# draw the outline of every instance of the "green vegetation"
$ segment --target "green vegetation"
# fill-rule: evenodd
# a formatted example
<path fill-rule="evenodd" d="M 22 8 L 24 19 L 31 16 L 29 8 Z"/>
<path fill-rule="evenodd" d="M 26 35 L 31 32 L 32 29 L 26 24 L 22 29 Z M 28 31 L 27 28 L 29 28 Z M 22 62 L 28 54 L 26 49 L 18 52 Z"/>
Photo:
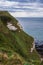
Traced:
<path fill-rule="evenodd" d="M 20 65 L 18 64 L 23 65 L 39 65 L 40 63 L 40 58 L 38 54 L 34 48 L 34 50 L 31 54 L 30 50 L 31 51 L 32 44 L 34 40 L 33 37 L 32 37 L 24 32 L 22 29 L 20 29 L 19 25 L 16 24 L 19 22 L 6 11 L 0 11 L 0 64 L 3 65 Z M 17 30 L 16 31 L 10 30 L 9 29 L 7 26 L 7 23 L 13 23 L 11 24 L 17 28 Z M 15 61 L 15 62 L 14 63 L 14 61 Z"/>
<path fill-rule="evenodd" d="M 43 61 L 39 64 L 42 65 L 43 65 Z"/>

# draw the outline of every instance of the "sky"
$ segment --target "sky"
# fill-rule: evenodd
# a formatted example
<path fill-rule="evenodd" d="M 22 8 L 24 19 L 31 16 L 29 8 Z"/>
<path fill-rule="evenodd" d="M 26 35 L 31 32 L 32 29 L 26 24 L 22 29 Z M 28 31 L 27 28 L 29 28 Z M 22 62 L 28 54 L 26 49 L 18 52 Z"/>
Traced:
<path fill-rule="evenodd" d="M 3 11 L 4 10 L 5 11 L 9 11 L 9 13 L 15 17 L 43 17 L 43 0 L 0 0 L 0 10 Z"/>

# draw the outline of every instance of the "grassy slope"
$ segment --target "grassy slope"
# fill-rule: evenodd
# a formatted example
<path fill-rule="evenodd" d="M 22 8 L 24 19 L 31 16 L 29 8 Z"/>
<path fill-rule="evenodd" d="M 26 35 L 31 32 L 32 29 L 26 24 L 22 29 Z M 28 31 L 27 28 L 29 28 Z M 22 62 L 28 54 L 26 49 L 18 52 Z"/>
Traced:
<path fill-rule="evenodd" d="M 2 12 L 1 10 L 0 15 L 0 52 L 7 53 L 7 54 L 9 57 L 10 59 L 11 55 L 13 55 L 15 52 L 17 56 L 17 58 L 19 53 L 19 57 L 23 60 L 30 62 L 34 64 L 35 63 L 37 65 L 37 63 L 39 63 L 40 61 L 39 57 L 36 51 L 34 49 L 33 53 L 30 52 L 32 45 L 32 43 L 34 40 L 31 36 L 27 35 L 23 30 L 22 31 L 18 25 L 17 26 L 18 21 L 14 18 L 7 12 L 2 11 L 4 12 Z M 8 21 L 12 23 L 12 24 L 18 28 L 18 30 L 16 31 L 11 31 L 7 28 L 6 24 Z M 32 62 L 32 60 L 34 61 L 36 62 Z M 19 33 L 19 31 L 20 31 L 20 32 Z M 13 58 L 14 58 L 14 57 L 13 56 Z M 38 61 L 38 62 L 37 62 L 37 61 Z"/>
<path fill-rule="evenodd" d="M 42 65 L 43 65 L 43 61 L 39 64 Z"/>

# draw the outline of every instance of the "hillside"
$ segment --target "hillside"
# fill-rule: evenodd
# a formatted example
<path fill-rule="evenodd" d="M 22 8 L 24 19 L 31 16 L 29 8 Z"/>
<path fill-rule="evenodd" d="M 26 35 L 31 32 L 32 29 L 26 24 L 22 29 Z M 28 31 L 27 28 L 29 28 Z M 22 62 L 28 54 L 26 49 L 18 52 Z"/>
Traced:
<path fill-rule="evenodd" d="M 29 65 L 30 64 L 31 65 L 36 64 L 34 65 L 39 65 L 40 63 L 40 58 L 38 54 L 35 49 L 31 52 L 31 48 L 33 47 L 33 44 L 32 44 L 34 41 L 33 37 L 32 37 L 24 32 L 21 25 L 20 26 L 19 22 L 6 11 L 0 11 L 0 65 L 10 65 L 8 64 L 13 65 Z"/>

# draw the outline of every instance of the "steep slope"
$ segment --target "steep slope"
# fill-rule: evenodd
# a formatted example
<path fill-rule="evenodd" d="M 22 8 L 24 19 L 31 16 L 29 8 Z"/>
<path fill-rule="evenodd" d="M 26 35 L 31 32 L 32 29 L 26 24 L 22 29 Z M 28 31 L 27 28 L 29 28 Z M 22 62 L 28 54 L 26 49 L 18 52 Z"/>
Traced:
<path fill-rule="evenodd" d="M 34 40 L 31 36 L 27 34 L 23 31 L 22 27 L 17 20 L 13 17 L 6 11 L 0 11 L 0 64 L 1 64 L 5 65 L 3 64 L 7 65 L 11 64 L 9 65 L 15 65 L 13 64 L 17 65 L 18 64 L 19 65 L 20 62 L 20 65 L 25 65 L 27 63 L 29 65 L 28 63 L 38 65 L 40 63 L 40 59 L 38 54 L 34 48 L 34 50 L 31 54 L 31 48 L 33 45 L 31 44 L 35 41 Z M 14 63 L 14 61 L 15 61 L 15 62 Z"/>

